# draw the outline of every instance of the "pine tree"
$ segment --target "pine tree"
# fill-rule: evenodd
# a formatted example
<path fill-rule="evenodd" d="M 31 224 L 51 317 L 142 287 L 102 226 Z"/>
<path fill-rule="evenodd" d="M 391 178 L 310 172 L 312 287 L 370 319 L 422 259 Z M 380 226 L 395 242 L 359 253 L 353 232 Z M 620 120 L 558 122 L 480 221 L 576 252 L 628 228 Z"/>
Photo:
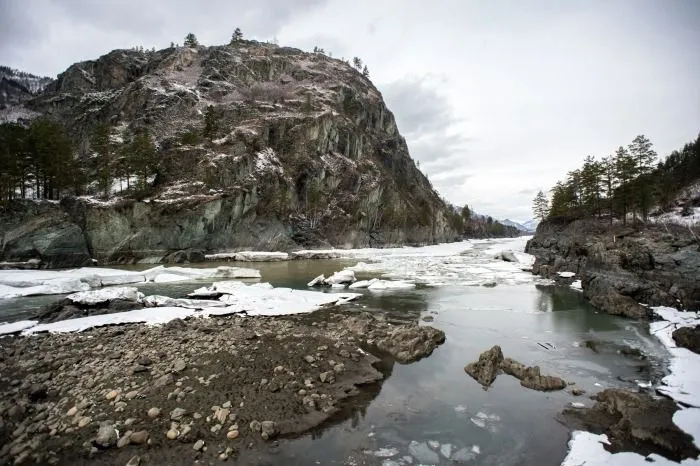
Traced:
<path fill-rule="evenodd" d="M 362 74 L 363 76 L 368 78 L 369 76 L 369 71 L 366 65 L 365 65 L 362 71 Z"/>
<path fill-rule="evenodd" d="M 540 220 L 544 220 L 549 214 L 549 201 L 546 196 L 541 189 L 536 195 L 533 201 L 533 210 L 535 217 Z"/>
<path fill-rule="evenodd" d="M 358 57 L 354 57 L 353 60 L 353 65 L 357 70 L 361 70 L 363 65 L 362 60 Z"/>
<path fill-rule="evenodd" d="M 643 219 L 646 220 L 651 206 L 652 188 L 649 177 L 656 164 L 657 154 L 652 148 L 652 143 L 643 135 L 638 135 L 628 147 L 629 153 L 634 162 L 634 175 L 637 179 L 632 188 L 632 195 L 635 204 L 641 212 Z"/>
<path fill-rule="evenodd" d="M 584 165 L 580 171 L 581 193 L 581 201 L 587 212 L 591 212 L 600 215 L 602 191 L 602 167 L 601 163 L 596 161 L 591 155 L 584 159 Z"/>
<path fill-rule="evenodd" d="M 96 178 L 100 190 L 106 198 L 109 196 L 113 178 L 113 153 L 112 146 L 110 142 L 111 129 L 109 125 L 105 124 L 98 124 L 95 128 L 91 142 L 91 147 L 95 154 L 96 162 Z"/>
<path fill-rule="evenodd" d="M 213 106 L 209 105 L 205 110 L 204 119 L 204 127 L 202 132 L 203 136 L 207 138 L 211 141 L 216 134 L 219 128 L 220 118 L 219 114 Z"/>
<path fill-rule="evenodd" d="M 127 153 L 129 161 L 129 165 L 133 171 L 139 178 L 139 188 L 144 189 L 147 185 L 148 177 L 154 173 L 157 167 L 158 159 L 158 154 L 149 133 L 146 130 L 136 135 L 129 145 Z"/>
<path fill-rule="evenodd" d="M 243 34 L 240 28 L 236 27 L 232 35 L 232 37 L 230 43 L 232 45 L 237 42 L 241 41 L 243 38 Z"/>
<path fill-rule="evenodd" d="M 613 201 L 615 190 L 618 186 L 618 182 L 615 163 L 615 156 L 610 156 L 605 158 L 604 158 L 600 164 L 601 170 L 601 183 L 605 196 L 605 200 L 608 210 L 610 223 L 612 223 L 614 215 L 614 208 Z"/>
<path fill-rule="evenodd" d="M 188 33 L 185 38 L 184 43 L 184 47 L 195 48 L 199 46 L 199 45 L 198 41 L 196 37 L 193 33 Z"/>
<path fill-rule="evenodd" d="M 619 187 L 616 191 L 614 200 L 618 205 L 624 223 L 626 224 L 626 219 L 627 215 L 630 210 L 632 201 L 632 196 L 630 183 L 635 178 L 635 164 L 634 160 L 629 153 L 624 147 L 620 146 L 616 152 L 614 158 L 615 176 L 619 183 Z"/>

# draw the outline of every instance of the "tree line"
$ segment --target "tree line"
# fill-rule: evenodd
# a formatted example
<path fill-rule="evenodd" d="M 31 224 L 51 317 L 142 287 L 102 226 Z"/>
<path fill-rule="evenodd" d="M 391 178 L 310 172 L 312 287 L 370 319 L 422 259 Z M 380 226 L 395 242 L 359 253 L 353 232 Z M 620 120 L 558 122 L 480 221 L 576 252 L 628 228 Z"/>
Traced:
<path fill-rule="evenodd" d="M 581 167 L 567 173 L 566 179 L 557 182 L 551 190 L 551 199 L 548 199 L 543 191 L 539 191 L 533 201 L 533 210 L 536 217 L 540 219 L 563 216 L 576 217 L 594 216 L 609 218 L 611 223 L 615 217 L 621 219 L 625 224 L 630 215 L 635 219 L 646 220 L 654 207 L 668 209 L 679 189 L 700 178 L 700 136 L 694 141 L 675 151 L 664 160 L 660 161 L 651 141 L 644 135 L 638 135 L 627 147 L 621 146 L 611 155 L 599 159 L 589 156 L 585 158 Z"/>
<path fill-rule="evenodd" d="M 132 180 L 137 188 L 145 188 L 148 179 L 157 172 L 159 161 L 158 153 L 149 132 L 144 130 L 129 137 L 125 134 L 115 134 L 115 128 L 105 124 L 98 124 L 92 134 L 89 151 L 79 155 L 66 129 L 58 123 L 47 118 L 38 118 L 27 126 L 17 123 L 0 123 L 0 201 L 22 198 L 47 199 L 55 200 L 67 196 L 94 194 L 110 195 L 114 180 L 126 180 L 128 189 Z"/>

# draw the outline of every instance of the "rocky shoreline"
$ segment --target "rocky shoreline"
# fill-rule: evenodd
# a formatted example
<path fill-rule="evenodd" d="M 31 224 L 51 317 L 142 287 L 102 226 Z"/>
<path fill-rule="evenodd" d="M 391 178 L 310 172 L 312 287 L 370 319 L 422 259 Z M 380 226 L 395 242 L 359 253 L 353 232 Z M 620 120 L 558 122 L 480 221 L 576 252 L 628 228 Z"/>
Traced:
<path fill-rule="evenodd" d="M 161 326 L 128 325 L 94 328 L 81 333 L 41 334 L 28 337 L 7 337 L 0 340 L 0 444 L 0 464 L 106 464 L 123 465 L 216 463 L 263 448 L 274 448 L 276 439 L 294 437 L 350 413 L 354 398 L 366 388 L 379 385 L 395 361 L 406 363 L 428 355 L 444 341 L 444 333 L 434 328 L 412 324 L 393 325 L 368 313 L 342 312 L 335 308 L 304 315 L 271 318 L 232 316 L 175 320 Z"/>
<path fill-rule="evenodd" d="M 532 269 L 533 273 L 567 285 L 576 279 L 580 280 L 584 296 L 596 307 L 607 313 L 635 318 L 648 319 L 652 317 L 651 311 L 640 303 L 655 306 L 668 306 L 688 310 L 700 310 L 700 243 L 692 231 L 687 227 L 669 224 L 612 225 L 602 220 L 594 219 L 572 220 L 562 218 L 543 221 L 526 247 L 526 252 L 534 255 L 536 259 Z"/>

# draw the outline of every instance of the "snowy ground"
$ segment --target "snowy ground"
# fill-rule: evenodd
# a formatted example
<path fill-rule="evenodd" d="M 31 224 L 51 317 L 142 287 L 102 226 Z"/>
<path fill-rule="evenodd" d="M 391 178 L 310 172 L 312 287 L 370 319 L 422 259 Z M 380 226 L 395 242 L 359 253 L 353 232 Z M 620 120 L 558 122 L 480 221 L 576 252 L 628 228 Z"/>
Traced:
<path fill-rule="evenodd" d="M 671 355 L 670 374 L 663 379 L 661 386 L 657 387 L 657 391 L 675 400 L 680 408 L 674 415 L 673 420 L 677 426 L 694 437 L 695 446 L 700 446 L 700 355 L 676 346 L 672 336 L 673 331 L 681 327 L 700 325 L 700 314 L 692 312 L 683 312 L 670 308 L 658 307 L 653 309 L 663 320 L 650 323 L 650 333 L 658 338 L 666 347 Z M 606 435 L 597 435 L 582 431 L 575 431 L 569 443 L 569 452 L 561 466 L 597 466 L 601 465 L 612 466 L 646 465 L 651 463 L 657 465 L 675 465 L 679 464 L 654 454 L 645 457 L 639 454 L 627 452 L 612 454 L 604 449 L 604 445 L 609 443 Z M 700 460 L 687 459 L 680 464 L 687 465 L 700 465 Z"/>
<path fill-rule="evenodd" d="M 689 226 L 697 226 L 700 222 L 700 207 L 694 207 L 692 210 L 692 214 L 688 216 L 681 216 L 681 208 L 676 208 L 671 212 L 669 212 L 650 218 L 650 220 L 656 223 L 670 223 Z"/>

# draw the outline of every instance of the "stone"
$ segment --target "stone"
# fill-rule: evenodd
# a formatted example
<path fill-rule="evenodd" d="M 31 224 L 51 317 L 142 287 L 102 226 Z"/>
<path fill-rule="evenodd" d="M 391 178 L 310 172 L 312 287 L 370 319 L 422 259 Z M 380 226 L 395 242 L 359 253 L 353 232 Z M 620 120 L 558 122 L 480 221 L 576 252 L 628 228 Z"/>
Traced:
<path fill-rule="evenodd" d="M 133 456 L 126 464 L 126 466 L 140 466 L 141 462 L 141 458 L 138 456 Z"/>
<path fill-rule="evenodd" d="M 115 390 L 111 390 L 106 394 L 105 398 L 109 401 L 113 400 L 118 396 L 119 392 Z"/>
<path fill-rule="evenodd" d="M 326 371 L 328 372 L 324 372 L 319 375 L 319 378 L 322 383 L 333 383 L 335 379 L 334 372 L 332 371 Z"/>
<path fill-rule="evenodd" d="M 267 441 L 268 438 L 272 438 L 277 432 L 277 430 L 275 422 L 271 421 L 264 421 L 260 424 L 261 428 L 261 433 Z"/>
<path fill-rule="evenodd" d="M 224 424 L 229 416 L 230 410 L 221 408 L 222 409 L 217 409 L 216 413 L 215 411 L 214 417 L 220 424 Z"/>
<path fill-rule="evenodd" d="M 131 370 L 133 374 L 148 372 L 149 370 L 149 368 L 145 366 L 138 364 L 134 366 L 133 366 Z"/>
<path fill-rule="evenodd" d="M 344 372 L 345 370 L 345 366 L 343 363 L 339 363 L 339 364 L 334 365 L 333 369 L 336 374 L 340 374 Z"/>
<path fill-rule="evenodd" d="M 227 437 L 229 440 L 233 440 L 237 438 L 239 435 L 239 431 L 237 430 L 232 430 L 227 432 Z"/>
<path fill-rule="evenodd" d="M 194 443 L 193 448 L 196 451 L 201 451 L 203 448 L 205 444 L 204 440 L 200 440 L 202 439 L 198 440 Z"/>
<path fill-rule="evenodd" d="M 611 443 L 610 451 L 634 451 L 646 456 L 651 453 L 659 454 L 673 461 L 679 462 L 686 458 L 695 458 L 700 452 L 695 445 L 692 436 L 678 428 L 673 421 L 673 415 L 679 409 L 674 401 L 666 398 L 655 398 L 645 393 L 639 393 L 621 389 L 606 389 L 597 394 L 595 398 L 596 402 L 592 408 L 566 408 L 562 415 L 574 428 L 599 433 L 606 433 Z"/>
<path fill-rule="evenodd" d="M 81 418 L 80 419 L 78 423 L 78 427 L 81 428 L 86 426 L 92 422 L 92 418 L 87 416 Z"/>
<path fill-rule="evenodd" d="M 37 384 L 32 384 L 29 388 L 27 394 L 30 401 L 35 402 L 44 399 L 48 396 L 48 387 L 44 384 L 39 383 Z"/>
<path fill-rule="evenodd" d="M 170 419 L 176 421 L 180 420 L 187 412 L 185 409 L 181 408 L 176 408 L 171 411 L 170 415 Z"/>
<path fill-rule="evenodd" d="M 67 416 L 70 417 L 74 416 L 78 411 L 78 410 L 77 406 L 73 406 L 73 407 L 69 409 L 66 413 Z"/>
<path fill-rule="evenodd" d="M 173 429 L 169 429 L 166 434 L 166 437 L 171 440 L 176 440 L 179 434 L 177 430 Z"/>
<path fill-rule="evenodd" d="M 305 357 L 304 355 L 304 360 L 308 363 L 314 363 L 316 359 L 312 356 L 310 355 L 306 355 Z"/>
<path fill-rule="evenodd" d="M 571 388 L 573 389 L 569 390 L 569 393 L 574 396 L 581 396 L 585 394 L 586 392 L 585 390 L 576 388 Z"/>
<path fill-rule="evenodd" d="M 484 388 L 488 388 L 494 381 L 500 371 L 501 362 L 503 361 L 503 355 L 500 346 L 496 345 L 481 354 L 478 360 L 469 364 L 464 368 L 465 372 L 481 384 Z"/>
<path fill-rule="evenodd" d="M 388 353 L 400 363 L 404 364 L 416 361 L 431 354 L 440 345 L 445 342 L 445 333 L 441 330 L 428 326 L 419 326 L 415 323 L 413 324 L 401 325 L 392 330 L 385 336 L 380 337 L 376 342 L 376 346 L 380 350 Z"/>
<path fill-rule="evenodd" d="M 149 438 L 149 432 L 144 430 L 142 431 L 135 432 L 131 435 L 130 442 L 131 444 L 136 445 L 143 445 L 147 443 Z"/>
<path fill-rule="evenodd" d="M 184 359 L 177 359 L 173 364 L 173 371 L 176 372 L 181 372 L 185 370 L 187 366 L 187 365 Z"/>
<path fill-rule="evenodd" d="M 155 418 L 159 416 L 161 412 L 161 410 L 160 409 L 156 407 L 153 407 L 148 410 L 147 414 L 149 418 Z"/>
<path fill-rule="evenodd" d="M 104 425 L 99 427 L 94 443 L 99 447 L 104 449 L 109 448 L 117 444 L 118 438 L 118 434 L 115 428 L 111 425 Z"/>
<path fill-rule="evenodd" d="M 117 442 L 117 448 L 123 448 L 130 444 L 130 438 L 133 431 L 129 430 L 130 431 L 127 431 L 121 436 Z"/>
<path fill-rule="evenodd" d="M 695 353 L 700 354 L 700 326 L 693 327 L 682 327 L 677 329 L 672 333 L 672 337 L 677 346 L 686 348 Z"/>
<path fill-rule="evenodd" d="M 430 449 L 428 445 L 424 442 L 410 441 L 408 448 L 409 453 L 420 463 L 427 464 L 438 464 L 440 461 L 439 455 L 437 453 Z"/>
<path fill-rule="evenodd" d="M 261 432 L 261 424 L 259 421 L 255 420 L 254 420 L 250 422 L 249 427 L 252 432 Z"/>

